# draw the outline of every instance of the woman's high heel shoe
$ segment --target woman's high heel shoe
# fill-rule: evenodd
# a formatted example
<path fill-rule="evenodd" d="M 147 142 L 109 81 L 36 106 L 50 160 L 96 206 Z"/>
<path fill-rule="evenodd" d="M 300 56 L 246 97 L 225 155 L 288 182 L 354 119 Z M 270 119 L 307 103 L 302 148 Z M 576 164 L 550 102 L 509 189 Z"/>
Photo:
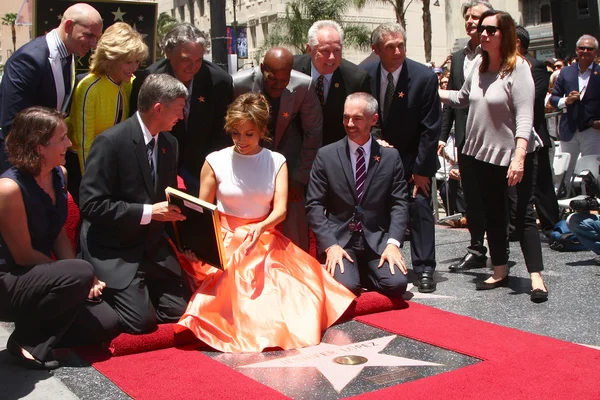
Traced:
<path fill-rule="evenodd" d="M 15 357 L 16 357 L 19 363 L 26 368 L 30 369 L 45 370 L 52 370 L 60 367 L 60 363 L 54 359 L 43 361 L 33 358 L 26 357 L 23 353 L 23 348 L 16 343 L 13 338 L 9 338 L 6 346 L 9 353 Z"/>

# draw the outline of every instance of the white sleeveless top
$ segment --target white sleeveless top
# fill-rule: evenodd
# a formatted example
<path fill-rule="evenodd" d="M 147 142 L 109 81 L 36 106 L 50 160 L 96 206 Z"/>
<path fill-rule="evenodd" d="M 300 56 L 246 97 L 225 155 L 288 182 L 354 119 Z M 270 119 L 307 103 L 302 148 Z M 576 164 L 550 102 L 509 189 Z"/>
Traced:
<path fill-rule="evenodd" d="M 225 214 L 237 217 L 253 219 L 266 216 L 271 211 L 274 192 L 276 175 L 286 160 L 283 155 L 264 148 L 258 153 L 254 155 L 242 155 L 234 151 L 232 146 L 210 154 L 205 158 L 215 173 L 217 182 L 216 201 L 218 210 Z"/>

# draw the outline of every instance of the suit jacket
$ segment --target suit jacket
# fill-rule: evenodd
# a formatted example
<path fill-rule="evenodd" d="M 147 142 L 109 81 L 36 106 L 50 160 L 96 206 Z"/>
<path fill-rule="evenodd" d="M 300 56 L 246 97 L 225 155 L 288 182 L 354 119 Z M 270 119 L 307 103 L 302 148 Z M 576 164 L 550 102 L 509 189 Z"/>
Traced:
<path fill-rule="evenodd" d="M 72 62 L 71 77 L 71 90 L 65 94 L 61 61 L 57 50 L 51 53 L 45 36 L 40 36 L 20 48 L 8 59 L 4 68 L 4 74 L 0 86 L 0 125 L 2 129 L 0 133 L 0 140 L 4 140 L 10 129 L 17 113 L 31 106 L 40 106 L 57 109 L 66 109 L 72 93 L 75 82 L 74 75 L 75 62 Z"/>
<path fill-rule="evenodd" d="M 144 204 L 152 204 L 166 200 L 165 189 L 168 185 L 176 188 L 178 145 L 177 141 L 170 133 L 162 132 L 158 136 L 155 184 L 152 180 L 142 129 L 136 115 L 110 128 L 95 138 L 90 150 L 80 189 L 80 208 L 83 221 L 81 232 L 82 257 L 95 267 L 96 275 L 111 288 L 123 289 L 129 285 L 145 255 L 158 263 L 165 262 L 155 253 L 165 241 L 163 235 L 166 223 L 152 221 L 146 225 L 140 225 Z"/>
<path fill-rule="evenodd" d="M 458 109 L 446 106 L 443 108 L 440 141 L 447 142 L 454 122 L 455 142 L 458 152 L 461 152 L 465 142 L 466 134 L 466 127 L 468 112 L 468 108 Z M 465 82 L 464 69 L 463 71 L 465 56 L 464 49 L 460 49 L 452 54 L 450 75 L 447 90 L 460 90 Z"/>
<path fill-rule="evenodd" d="M 318 252 L 322 253 L 331 246 L 337 244 L 343 247 L 347 245 L 352 235 L 349 226 L 356 206 L 360 205 L 363 210 L 362 227 L 365 238 L 372 250 L 381 255 L 387 245 L 388 238 L 393 238 L 402 244 L 408 217 L 408 206 L 407 184 L 404 178 L 403 166 L 397 151 L 392 148 L 383 148 L 373 139 L 371 143 L 371 152 L 363 194 L 360 204 L 357 203 L 356 185 L 351 163 L 348 140 L 346 137 L 319 150 L 313 166 L 307 192 L 306 210 L 310 226 L 317 240 Z"/>
<path fill-rule="evenodd" d="M 232 101 L 232 79 L 224 70 L 208 61 L 203 60 L 201 68 L 194 77 L 187 125 L 184 120 L 180 120 L 173 128 L 171 132 L 177 139 L 182 152 L 179 162 L 194 176 L 199 177 L 206 155 L 232 144 L 230 137 L 224 133 L 224 120 L 227 108 Z M 133 115 L 137 110 L 137 101 L 140 87 L 147 76 L 156 73 L 166 73 L 175 76 L 168 59 L 163 59 L 153 64 L 139 74 L 133 83 L 132 94 L 130 100 L 130 114 Z"/>
<path fill-rule="evenodd" d="M 407 180 L 414 173 L 422 176 L 433 177 L 439 167 L 439 161 L 437 155 L 437 144 L 440 136 L 441 118 L 441 105 L 438 94 L 438 79 L 431 69 L 407 58 L 403 64 L 396 88 L 396 92 L 387 121 L 377 123 L 384 139 L 399 151 Z M 380 95 L 381 63 L 377 62 L 365 66 L 371 77 L 371 88 L 374 97 L 379 101 Z M 383 115 L 381 104 L 379 115 Z"/>
<path fill-rule="evenodd" d="M 593 120 L 600 120 L 600 67 L 593 62 L 592 70 L 586 90 L 582 99 L 566 106 L 567 112 L 561 116 L 559 132 L 559 139 L 566 142 L 570 141 L 576 132 L 585 130 L 592 126 Z M 558 107 L 558 103 L 561 98 L 568 95 L 571 91 L 579 91 L 578 74 L 580 64 L 576 63 L 562 69 L 554 86 L 551 97 L 550 102 L 554 107 Z"/>
<path fill-rule="evenodd" d="M 348 95 L 357 92 L 364 92 L 371 93 L 371 87 L 370 78 L 368 74 L 356 65 L 346 60 L 342 59 L 340 66 L 333 72 L 331 83 L 326 101 L 323 107 L 323 145 L 331 144 L 345 137 L 346 135 L 343 124 L 344 103 Z M 312 62 L 309 54 L 294 56 L 294 69 L 311 77 L 311 68 Z"/>
<path fill-rule="evenodd" d="M 311 167 L 322 140 L 322 129 L 323 117 L 318 97 L 311 86 L 312 82 L 310 78 L 296 71 L 291 71 L 290 82 L 281 95 L 278 115 L 272 117 L 276 119 L 275 138 L 273 138 L 273 149 L 286 157 L 290 178 L 305 185 L 308 183 Z M 233 75 L 234 98 L 249 92 L 264 93 L 263 82 L 263 75 L 259 67 L 239 71 Z"/>
<path fill-rule="evenodd" d="M 524 56 L 530 64 L 535 86 L 534 115 L 534 121 L 533 126 L 536 131 L 542 140 L 544 147 L 552 147 L 554 144 L 549 134 L 547 127 L 547 122 L 545 116 L 545 99 L 549 86 L 550 74 L 543 62 L 527 54 Z"/>

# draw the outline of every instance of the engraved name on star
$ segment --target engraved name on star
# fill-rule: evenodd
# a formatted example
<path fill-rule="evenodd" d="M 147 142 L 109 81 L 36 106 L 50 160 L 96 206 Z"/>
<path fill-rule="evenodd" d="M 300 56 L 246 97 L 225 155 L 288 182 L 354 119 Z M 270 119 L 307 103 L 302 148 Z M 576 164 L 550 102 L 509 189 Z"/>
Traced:
<path fill-rule="evenodd" d="M 365 367 L 376 366 L 440 366 L 444 365 L 425 361 L 389 355 L 379 353 L 397 336 L 393 335 L 365 341 L 343 345 L 337 345 L 325 343 L 310 347 L 297 349 L 300 354 L 263 362 L 246 365 L 240 368 L 289 368 L 316 367 L 331 384 L 335 390 L 339 393 L 353 380 L 358 376 Z M 366 357 L 368 361 L 364 364 L 354 365 L 342 365 L 332 361 L 337 357 L 355 355 Z"/>

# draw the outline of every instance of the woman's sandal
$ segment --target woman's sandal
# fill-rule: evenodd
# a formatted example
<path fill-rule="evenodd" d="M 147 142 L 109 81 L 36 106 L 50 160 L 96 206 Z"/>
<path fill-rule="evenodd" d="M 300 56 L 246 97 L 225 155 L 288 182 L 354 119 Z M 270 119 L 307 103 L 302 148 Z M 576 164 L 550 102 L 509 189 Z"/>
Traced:
<path fill-rule="evenodd" d="M 548 300 L 548 291 L 543 291 L 542 289 L 536 288 L 531 291 L 530 296 L 531 301 L 535 303 L 540 303 L 544 302 Z"/>

